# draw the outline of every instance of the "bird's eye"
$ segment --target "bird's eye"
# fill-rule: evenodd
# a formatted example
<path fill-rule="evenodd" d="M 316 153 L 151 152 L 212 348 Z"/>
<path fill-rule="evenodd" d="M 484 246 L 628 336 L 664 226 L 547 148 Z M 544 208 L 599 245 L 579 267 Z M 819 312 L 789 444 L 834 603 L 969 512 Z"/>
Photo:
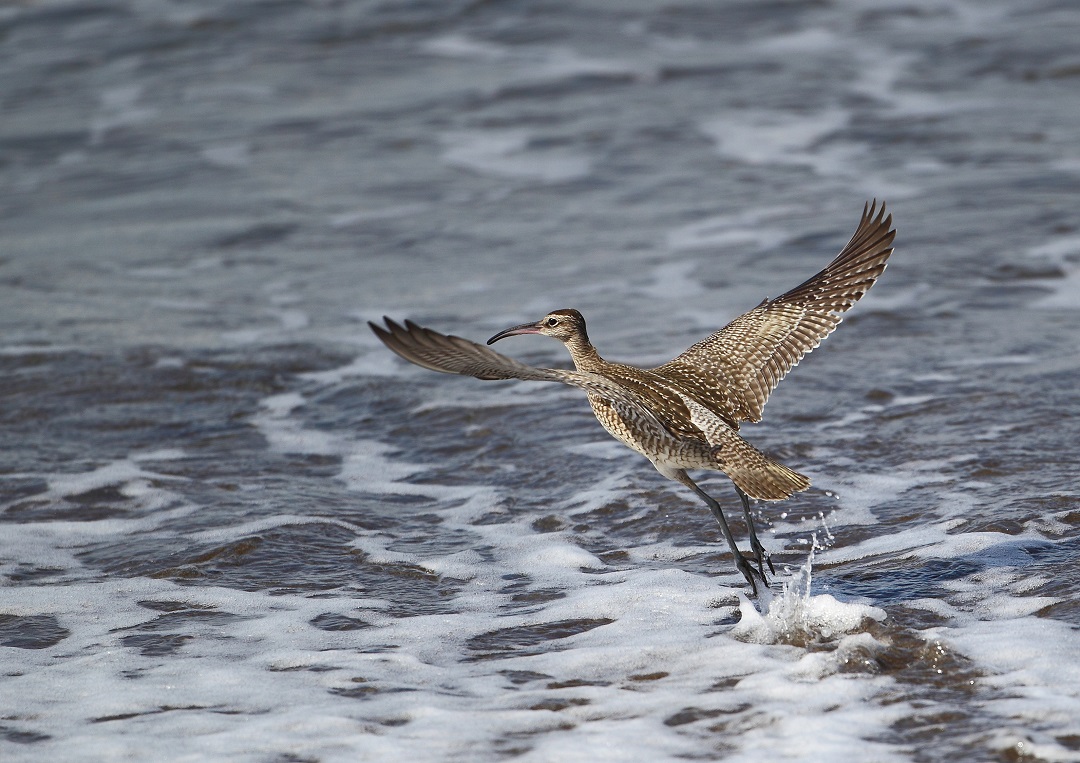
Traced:
<path fill-rule="evenodd" d="M 552 328 L 558 325 L 559 322 L 557 318 L 553 317 L 549 317 L 546 321 L 546 325 Z"/>

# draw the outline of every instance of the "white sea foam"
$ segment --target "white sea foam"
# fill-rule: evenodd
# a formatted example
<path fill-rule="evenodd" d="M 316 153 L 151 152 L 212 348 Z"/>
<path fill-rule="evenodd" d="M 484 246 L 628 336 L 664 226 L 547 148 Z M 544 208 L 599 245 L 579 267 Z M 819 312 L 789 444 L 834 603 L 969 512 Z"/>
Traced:
<path fill-rule="evenodd" d="M 95 145 L 101 143 L 108 132 L 118 128 L 139 126 L 151 120 L 157 113 L 155 109 L 136 105 L 143 93 L 143 87 L 137 84 L 109 87 L 100 93 L 100 108 L 90 121 L 90 144 Z"/>
<path fill-rule="evenodd" d="M 473 59 L 485 61 L 501 61 L 511 57 L 511 51 L 505 46 L 476 40 L 462 34 L 448 34 L 426 40 L 422 42 L 420 47 L 424 52 L 452 58 Z"/>
<path fill-rule="evenodd" d="M 783 581 L 781 594 L 767 597 L 767 609 L 763 615 L 745 596 L 740 595 L 740 610 L 743 616 L 732 633 L 736 638 L 757 643 L 795 643 L 804 644 L 821 640 L 832 640 L 859 630 L 869 621 L 885 621 L 886 613 L 882 610 L 864 603 L 841 602 L 829 594 L 812 594 L 812 570 L 815 552 L 818 547 L 815 533 L 808 559 L 790 579 Z"/>
<path fill-rule="evenodd" d="M 553 47 L 545 52 L 542 60 L 529 72 L 529 77 L 544 80 L 558 80 L 586 76 L 617 77 L 631 77 L 648 80 L 654 78 L 653 68 L 646 64 L 629 60 L 607 59 L 584 56 L 572 49 L 565 47 Z"/>
<path fill-rule="evenodd" d="M 338 477 L 349 489 L 378 494 L 421 495 L 463 500 L 464 504 L 455 510 L 468 517 L 490 510 L 494 501 L 491 490 L 477 488 L 410 484 L 406 479 L 423 468 L 403 460 L 389 457 L 394 451 L 393 447 L 375 440 L 359 438 L 312 428 L 291 414 L 306 404 L 306 399 L 298 393 L 285 393 L 263 399 L 263 411 L 252 418 L 252 422 L 264 436 L 272 449 L 286 453 L 341 456 L 342 464 Z"/>
<path fill-rule="evenodd" d="M 337 384 L 349 379 L 364 376 L 386 376 L 397 375 L 399 369 L 392 356 L 387 353 L 373 348 L 374 351 L 368 352 L 356 358 L 346 365 L 322 371 L 308 372 L 300 375 L 302 379 L 327 386 Z"/>
<path fill-rule="evenodd" d="M 278 514 L 271 517 L 239 523 L 234 525 L 188 534 L 188 538 L 195 541 L 222 544 L 238 541 L 267 530 L 299 525 L 324 524 L 336 526 L 358 534 L 364 532 L 363 528 L 352 523 L 327 517 Z"/>
<path fill-rule="evenodd" d="M 263 402 L 266 412 L 254 416 L 253 423 L 266 439 L 270 446 L 280 452 L 319 455 L 339 455 L 347 448 L 341 435 L 306 427 L 299 421 L 288 415 L 296 408 L 304 405 L 305 399 L 297 393 L 287 393 L 266 398 Z"/>
<path fill-rule="evenodd" d="M 205 312 L 211 309 L 211 305 L 206 301 L 164 298 L 155 298 L 148 301 L 150 305 L 168 310 L 173 310 L 185 312 Z"/>
<path fill-rule="evenodd" d="M 809 114 L 796 115 L 786 111 L 749 110 L 726 114 L 703 122 L 699 129 L 715 141 L 719 152 L 736 160 L 752 164 L 777 164 L 806 166 L 823 175 L 847 174 L 852 171 L 850 163 L 854 150 L 849 142 L 829 148 L 822 145 L 825 138 L 847 127 L 850 116 L 848 112 L 839 108 L 832 108 Z"/>
<path fill-rule="evenodd" d="M 12 589 L 5 613 L 52 616 L 70 633 L 59 645 L 39 650 L 0 650 L 0 666 L 10 678 L 0 706 L 6 718 L 71 742 L 66 728 L 78 728 L 80 750 L 138 757 L 153 756 L 164 740 L 182 755 L 256 761 L 266 748 L 334 760 L 406 754 L 424 760 L 469 759 L 512 733 L 530 742 L 522 760 L 578 759 L 635 760 L 702 753 L 719 724 L 736 744 L 725 759 L 754 761 L 779 751 L 797 761 L 834 757 L 852 736 L 872 738 L 914 711 L 887 677 L 842 672 L 885 647 L 864 629 L 885 616 L 873 606 L 811 591 L 810 561 L 773 596 L 764 614 L 718 579 L 682 572 L 677 562 L 704 550 L 646 542 L 629 547 L 630 565 L 612 570 L 568 533 L 535 533 L 528 516 L 497 524 L 475 524 L 480 513 L 492 509 L 492 494 L 476 487 L 423 486 L 416 489 L 461 503 L 438 509 L 443 532 L 464 531 L 474 537 L 468 548 L 447 553 L 394 549 L 399 538 L 336 520 L 282 514 L 200 532 L 193 540 L 222 544 L 294 523 L 329 522 L 355 534 L 351 543 L 373 565 L 411 565 L 463 583 L 449 612 L 391 618 L 389 596 L 312 597 L 196 587 L 145 578 Z M 1045 656 L 1002 657 L 998 649 L 1014 649 L 1014 632 L 974 620 L 934 636 L 996 668 L 1002 688 L 1054 686 L 1053 708 L 1064 717 L 1076 707 L 1070 676 L 1048 675 Z M 48 523 L 19 529 L 29 559 L 75 571 L 80 567 L 72 552 L 91 538 L 149 531 L 169 520 L 166 511 L 140 522 Z M 348 456 L 343 478 L 369 492 L 411 492 L 407 481 L 418 467 L 393 457 L 390 445 L 344 437 L 325 445 Z M 268 397 L 254 422 L 276 447 L 292 448 L 309 442 L 300 419 L 308 398 L 296 392 Z M 64 490 L 104 484 L 142 484 L 142 462 L 184 457 L 172 449 L 146 452 L 55 486 Z M 223 619 L 158 628 L 161 612 L 137 604 L 148 600 L 223 614 Z M 602 506 L 621 490 L 626 475 L 614 474 L 573 497 L 568 515 Z M 122 642 L 132 633 L 184 634 L 178 653 L 158 657 Z M 533 589 L 560 591 L 561 597 L 523 607 L 501 590 L 508 578 L 525 576 Z M 1044 695 L 1020 695 L 993 708 L 1005 719 L 1048 711 Z M 359 630 L 325 631 L 310 624 L 328 612 L 367 623 Z M 859 752 L 876 760 L 904 760 L 905 755 L 885 743 L 865 742 Z M 996 541 L 979 533 L 967 545 L 936 549 L 943 554 L 986 552 Z M 1028 616 L 1011 595 L 1001 597 L 987 614 Z M 117 741 L 113 726 L 124 716 L 150 732 Z M 1043 750 L 1060 749 L 1052 739 L 1029 735 L 1022 738 Z M 831 650 L 807 651 L 791 642 L 833 642 Z M 1022 590 L 1022 578 L 1003 576 L 992 584 Z M 1067 647 L 1067 630 L 1052 633 L 1059 655 Z M 635 563 L 671 559 L 665 569 L 644 568 Z M 935 530 L 938 544 L 950 542 L 944 523 Z M 47 704 L 49 712 L 36 720 L 30 710 Z M 55 743 L 44 741 L 34 749 L 49 755 Z M 60 698 L 49 688 L 58 681 L 67 688 Z M 935 465 L 913 465 L 914 478 Z M 734 572 L 725 578 L 738 587 L 742 579 Z M 738 616 L 734 629 L 717 623 Z M 1031 606 L 1052 603 L 1036 596 Z M 973 593 L 988 582 L 971 583 Z"/>
<path fill-rule="evenodd" d="M 307 328 L 310 323 L 310 317 L 306 311 L 298 309 L 268 309 L 263 312 L 267 319 L 276 322 L 248 328 L 226 331 L 220 333 L 221 340 L 229 344 L 248 344 L 280 339 L 282 332 L 297 332 Z"/>
<path fill-rule="evenodd" d="M 79 348 L 73 346 L 28 344 L 30 345 L 10 345 L 0 346 L 0 356 L 15 356 L 45 354 L 56 354 L 73 351 Z"/>
<path fill-rule="evenodd" d="M 427 53 L 451 58 L 500 65 L 499 72 L 504 88 L 590 76 L 609 77 L 628 77 L 651 79 L 654 75 L 654 68 L 642 62 L 586 56 L 567 46 L 509 46 L 477 40 L 464 34 L 449 34 L 429 39 L 421 43 L 421 49 Z"/>
<path fill-rule="evenodd" d="M 1056 264 L 1062 265 L 1067 263 L 1069 258 L 1080 258 L 1080 235 L 1063 235 L 1039 245 L 1029 248 L 1026 252 L 1026 256 L 1034 258 L 1044 258 Z"/>
<path fill-rule="evenodd" d="M 443 159 L 450 165 L 492 176 L 535 180 L 547 183 L 565 182 L 586 176 L 590 170 L 590 160 L 586 156 L 563 149 L 538 149 L 530 147 L 530 132 L 523 130 L 489 130 L 481 132 L 457 132 L 444 134 L 441 138 L 444 145 Z"/>
<path fill-rule="evenodd" d="M 1030 306 L 1042 310 L 1080 310 L 1080 267 L 1076 264 L 1080 258 L 1080 236 L 1058 236 L 1051 240 L 1028 249 L 1027 256 L 1042 259 L 1064 271 L 1066 278 L 1040 279 L 1036 282 L 1050 291 L 1047 295 L 1037 298 Z"/>
<path fill-rule="evenodd" d="M 275 92 L 274 87 L 266 84 L 250 82 L 234 82 L 232 83 L 198 84 L 186 88 L 184 92 L 185 99 L 193 101 L 206 100 L 219 100 L 233 102 L 237 100 L 250 101 L 264 101 L 271 98 Z"/>
<path fill-rule="evenodd" d="M 369 208 L 362 208 L 329 216 L 329 224 L 335 228 L 345 228 L 372 222 L 398 219 L 422 214 L 430 209 L 429 205 L 421 204 L 406 204 L 383 207 Z"/>
<path fill-rule="evenodd" d="M 124 459 L 108 463 L 91 471 L 52 475 L 48 480 L 49 494 L 58 497 L 77 495 L 105 487 L 122 484 L 136 480 L 152 479 L 165 481 L 170 480 L 183 480 L 184 478 L 146 471 L 133 460 Z"/>
<path fill-rule="evenodd" d="M 171 461 L 185 458 L 187 454 L 183 449 L 177 448 L 161 448 L 149 451 L 137 452 L 130 455 L 129 459 L 136 462 L 143 461 Z"/>
<path fill-rule="evenodd" d="M 790 234 L 769 225 L 783 214 L 784 209 L 773 209 L 765 213 L 758 211 L 749 211 L 734 215 L 729 214 L 713 216 L 701 221 L 670 231 L 667 235 L 667 246 L 674 251 L 702 248 L 737 247 L 741 249 L 751 248 L 762 250 L 776 247 L 788 239 Z"/>
<path fill-rule="evenodd" d="M 942 468 L 945 464 L 927 463 L 917 464 L 897 465 L 886 473 L 876 471 L 860 473 L 848 466 L 843 476 L 826 474 L 816 478 L 815 483 L 820 487 L 837 494 L 840 498 L 832 521 L 849 525 L 867 525 L 876 523 L 877 519 L 872 510 L 876 506 L 890 501 L 904 492 L 923 485 L 948 483 L 951 479 Z"/>
<path fill-rule="evenodd" d="M 1080 309 L 1080 266 L 1073 266 L 1067 270 L 1065 278 L 1053 281 L 1040 281 L 1040 285 L 1052 286 L 1051 293 L 1034 301 L 1031 306 L 1036 309 L 1053 310 L 1065 309 L 1070 310 Z"/>
<path fill-rule="evenodd" d="M 1075 761 L 1080 758 L 1066 742 L 1069 734 L 1080 730 L 1080 678 L 1075 626 L 1062 621 L 1031 614 L 1051 602 L 1037 596 L 1025 607 L 1016 607 L 1028 602 L 1014 594 L 993 596 L 978 611 L 970 612 L 955 608 L 942 608 L 939 601 L 924 601 L 920 603 L 950 618 L 949 626 L 934 629 L 931 635 L 978 664 L 986 672 L 974 682 L 990 691 L 982 709 L 995 720 L 987 746 L 1009 755 L 1056 761 Z M 986 590 L 987 581 L 972 582 Z M 973 591 L 973 599 L 984 599 Z"/>
<path fill-rule="evenodd" d="M 833 49 L 837 42 L 837 34 L 833 31 L 822 28 L 806 28 L 798 31 L 762 39 L 755 44 L 756 49 L 773 53 L 779 53 L 784 55 L 828 52 Z"/>
<path fill-rule="evenodd" d="M 194 258 L 186 264 L 181 266 L 164 265 L 146 266 L 130 268 L 127 272 L 137 277 L 156 279 L 173 279 L 186 277 L 195 272 L 216 269 L 222 267 L 223 261 L 221 257 L 215 256 L 207 256 Z"/>
<path fill-rule="evenodd" d="M 1022 315 L 973 303 L 963 261 L 937 263 L 932 285 L 911 281 L 920 250 L 958 258 L 934 237 L 964 236 L 974 251 L 1014 251 L 1059 267 L 1064 276 L 993 282 L 994 290 L 1019 289 L 1033 309 L 1077 310 L 1077 240 L 1060 203 L 1035 203 L 1078 171 L 1066 98 L 1072 54 L 1061 2 L 1016 12 L 1009 4 L 946 0 L 812 4 L 785 20 L 785 9 L 675 9 L 629 4 L 607 29 L 589 28 L 611 9 L 597 0 L 557 7 L 537 25 L 513 9 L 459 15 L 392 3 L 259 6 L 258 23 L 150 2 L 114 15 L 80 1 L 0 9 L 16 106 L 4 113 L 18 149 L 0 169 L 7 199 L 2 280 L 14 344 L 1 348 L 20 418 L 49 396 L 58 415 L 27 419 L 19 460 L 2 518 L 0 758 L 7 761 L 173 760 L 660 761 L 884 761 L 934 758 L 1080 760 L 1080 683 L 1071 559 L 1076 501 L 1056 449 L 1045 466 L 966 480 L 966 461 L 913 461 L 930 435 L 934 452 L 948 451 L 944 387 L 962 377 L 1015 393 L 1071 378 L 1066 314 L 1032 331 Z M 498 457 L 437 484 L 438 469 L 409 451 L 407 426 L 376 437 L 354 406 L 378 384 L 378 415 L 451 419 L 454 436 L 489 426 L 493 406 L 586 405 L 577 389 L 433 376 L 396 358 L 355 318 L 414 317 L 474 339 L 578 299 L 622 351 L 658 355 L 667 345 L 623 317 L 630 302 L 709 331 L 757 301 L 758 255 L 795 237 L 780 204 L 804 220 L 822 201 L 864 191 L 920 192 L 897 224 L 916 233 L 896 287 L 877 287 L 856 310 L 941 319 L 940 361 L 916 360 L 898 369 L 845 366 L 861 385 L 896 385 L 896 396 L 824 422 L 789 417 L 794 444 L 836 501 L 811 492 L 770 509 L 769 549 L 808 553 L 824 519 L 837 539 L 816 553 L 818 589 L 796 569 L 754 607 L 722 546 L 656 521 L 649 464 L 610 439 L 568 443 L 543 430 L 544 445 L 597 471 L 577 489 L 552 467 L 551 495 L 510 496 L 495 469 L 520 478 L 532 460 Z M 260 433 L 235 458 L 219 449 L 222 407 L 183 425 L 183 448 L 143 426 L 155 403 L 208 398 L 213 386 L 127 390 L 131 378 L 84 374 L 93 362 L 182 381 L 201 358 L 169 343 L 205 322 L 206 352 L 243 350 L 216 341 L 289 341 L 298 355 L 351 347 L 356 357 L 331 370 L 279 377 L 286 393 L 267 398 L 245 425 Z M 317 559 L 277 576 L 239 558 L 202 569 L 202 548 L 287 536 L 290 529 L 339 547 L 342 557 L 326 584 Z M 1030 416 L 973 403 L 955 454 L 1040 452 L 1027 424 L 1050 410 L 1008 393 L 1002 405 L 1033 405 Z M 283 213 L 303 225 L 303 245 L 224 255 L 207 234 Z M 755 217 L 686 210 L 699 191 L 770 199 Z M 748 258 L 737 287 L 702 280 L 709 248 Z M 855 424 L 894 450 L 895 470 L 863 465 Z M 161 30 L 197 40 L 200 54 L 150 59 Z M 258 28 L 291 30 L 304 54 L 278 59 Z M 925 341 L 924 331 L 886 320 L 896 352 Z M 918 652 L 898 671 L 893 639 L 955 658 L 940 664 Z M 997 217 L 958 201 L 992 180 Z M 678 131 L 696 123 L 715 141 L 719 162 Z M 976 358 L 963 338 L 996 336 L 1010 340 Z M 124 331 L 161 350 L 126 355 L 116 344 Z M 495 246 L 476 257 L 442 250 L 444 235 L 460 245 Z M 1057 368 L 1046 373 L 1046 337 L 1064 338 Z M 169 579 L 173 555 L 208 577 Z M 48 384 L 107 380 L 107 395 Z M 370 32 L 398 28 L 437 30 L 428 39 Z M 543 267 L 520 269 L 540 235 Z M 420 381 L 422 395 L 395 394 L 389 383 Z M 131 435 L 140 445 L 124 457 L 104 456 Z M 880 593 L 889 617 L 850 591 Z M 748 27 L 703 33 L 716 18 Z M 566 361 L 555 343 L 530 356 Z"/>
<path fill-rule="evenodd" d="M 33 503 L 46 505 L 112 486 L 124 499 L 131 516 L 89 519 L 80 515 L 77 502 L 70 507 L 69 518 L 11 523 L 5 529 L 6 544 L 0 566 L 0 574 L 10 575 L 20 568 L 55 570 L 64 580 L 84 578 L 83 566 L 76 555 L 89 545 L 156 531 L 162 526 L 191 515 L 197 508 L 183 500 L 180 494 L 160 485 L 181 483 L 185 479 L 144 470 L 138 462 L 175 460 L 184 456 L 182 452 L 174 448 L 132 454 L 129 458 L 109 462 L 90 471 L 46 475 L 47 490 L 32 497 Z M 45 586 L 22 588 L 18 598 L 5 596 L 4 613 L 25 615 L 38 613 L 29 604 L 35 595 L 45 596 L 49 602 L 66 595 L 63 591 Z M 15 609 L 7 605 L 20 600 L 29 608 Z M 49 604 L 43 604 L 39 611 L 48 611 Z"/>
<path fill-rule="evenodd" d="M 963 368 L 987 366 L 1001 366 L 1028 365 L 1038 362 L 1038 357 L 1031 355 L 1015 354 L 1017 355 L 1004 355 L 961 357 L 952 359 L 947 363 L 951 367 L 958 367 Z"/>
<path fill-rule="evenodd" d="M 705 292 L 704 288 L 694 274 L 697 263 L 691 260 L 662 264 L 653 269 L 650 284 L 640 290 L 644 295 L 657 299 L 687 298 Z"/>
<path fill-rule="evenodd" d="M 213 166 L 232 169 L 247 167 L 251 160 L 249 143 L 237 142 L 205 147 L 201 150 L 201 154 L 205 161 Z"/>

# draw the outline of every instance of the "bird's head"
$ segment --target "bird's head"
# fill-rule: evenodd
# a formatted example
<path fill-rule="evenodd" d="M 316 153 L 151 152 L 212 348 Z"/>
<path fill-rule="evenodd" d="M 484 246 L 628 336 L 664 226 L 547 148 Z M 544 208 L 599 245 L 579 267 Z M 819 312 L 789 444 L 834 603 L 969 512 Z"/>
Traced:
<path fill-rule="evenodd" d="M 539 334 L 556 338 L 565 343 L 569 343 L 582 340 L 587 344 L 588 340 L 585 321 L 581 313 L 574 309 L 562 309 L 551 312 L 535 323 L 528 323 L 506 329 L 496 334 L 487 341 L 488 346 L 505 337 L 527 334 Z"/>

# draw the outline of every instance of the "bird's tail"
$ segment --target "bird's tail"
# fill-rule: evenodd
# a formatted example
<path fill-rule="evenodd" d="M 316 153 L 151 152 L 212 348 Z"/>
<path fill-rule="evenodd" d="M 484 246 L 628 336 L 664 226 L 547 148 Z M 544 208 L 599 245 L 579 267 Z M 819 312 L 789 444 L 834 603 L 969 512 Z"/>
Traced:
<path fill-rule="evenodd" d="M 751 497 L 761 500 L 782 500 L 788 498 L 793 494 L 807 489 L 811 484 L 809 478 L 777 462 L 770 459 L 736 434 L 732 437 L 726 439 L 721 446 L 714 448 L 719 468 L 730 477 L 741 490 Z"/>
<path fill-rule="evenodd" d="M 702 431 L 711 447 L 717 468 L 727 474 L 742 491 L 751 497 L 762 500 L 782 500 L 809 487 L 811 482 L 808 478 L 769 458 L 741 437 L 731 425 L 689 396 L 679 394 L 690 413 L 692 423 Z"/>

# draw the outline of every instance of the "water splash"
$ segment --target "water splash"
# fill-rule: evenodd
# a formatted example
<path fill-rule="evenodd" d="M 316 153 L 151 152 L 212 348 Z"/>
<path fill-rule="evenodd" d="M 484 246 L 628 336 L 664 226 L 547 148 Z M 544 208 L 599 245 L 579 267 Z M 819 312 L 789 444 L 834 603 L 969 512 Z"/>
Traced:
<path fill-rule="evenodd" d="M 805 563 L 788 580 L 784 580 L 779 596 L 765 590 L 759 600 L 764 615 L 744 595 L 740 594 L 741 621 L 733 629 L 734 637 L 744 641 L 759 643 L 781 643 L 804 647 L 824 648 L 841 636 L 863 629 L 868 620 L 881 621 L 886 617 L 884 610 L 863 603 L 841 602 L 829 594 L 812 595 L 813 563 L 817 552 L 827 548 L 834 537 L 821 515 L 826 541 L 823 545 L 815 531 L 811 536 L 811 548 Z"/>

